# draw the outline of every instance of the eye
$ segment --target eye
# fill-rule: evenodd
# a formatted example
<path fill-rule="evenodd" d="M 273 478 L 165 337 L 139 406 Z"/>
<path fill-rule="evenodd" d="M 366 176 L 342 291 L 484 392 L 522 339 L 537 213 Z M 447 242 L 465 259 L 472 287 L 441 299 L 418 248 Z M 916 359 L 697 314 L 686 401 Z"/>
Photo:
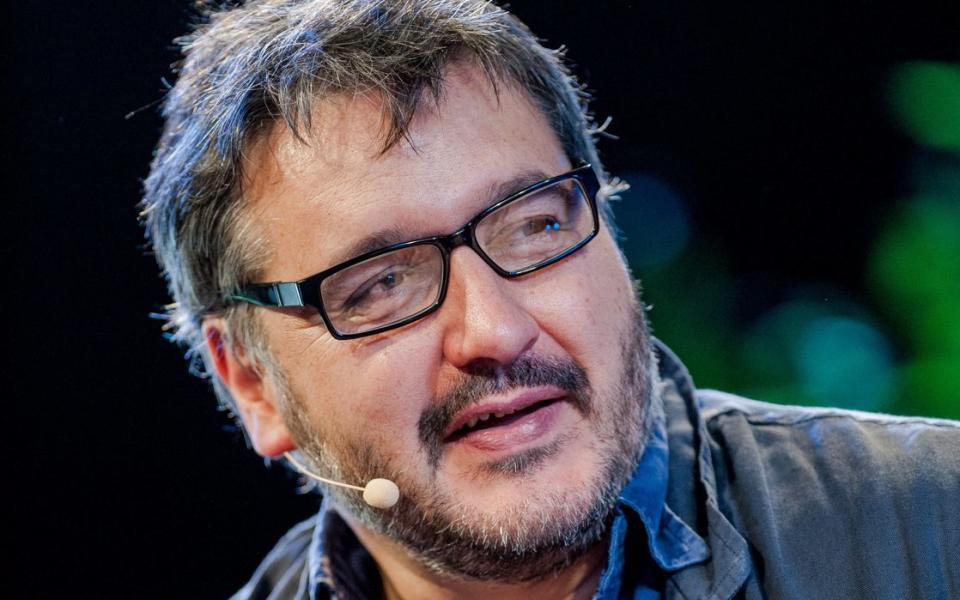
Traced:
<path fill-rule="evenodd" d="M 560 230 L 561 224 L 557 219 L 551 216 L 536 216 L 527 219 L 523 225 L 522 230 L 523 234 L 529 236 L 547 232 Z"/>
<path fill-rule="evenodd" d="M 374 302 L 389 294 L 392 290 L 403 283 L 406 274 L 397 267 L 391 267 L 391 269 L 381 273 L 371 278 L 365 282 L 344 301 L 342 308 L 347 309 L 357 308 L 369 303 Z"/>
<path fill-rule="evenodd" d="M 324 309 L 332 324 L 342 333 L 354 333 L 402 319 L 427 308 L 437 299 L 442 282 L 444 265 L 442 249 L 430 243 L 403 248 L 380 254 L 362 262 L 347 267 L 322 281 L 320 291 Z"/>

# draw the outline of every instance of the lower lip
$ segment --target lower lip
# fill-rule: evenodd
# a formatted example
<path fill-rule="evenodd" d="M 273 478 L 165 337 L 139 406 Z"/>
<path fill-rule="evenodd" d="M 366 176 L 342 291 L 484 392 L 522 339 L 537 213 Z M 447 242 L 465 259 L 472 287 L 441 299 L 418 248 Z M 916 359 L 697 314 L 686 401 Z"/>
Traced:
<path fill-rule="evenodd" d="M 463 444 L 485 452 L 493 452 L 514 451 L 543 437 L 552 429 L 557 422 L 564 403 L 560 401 L 553 401 L 532 412 L 504 425 L 498 425 L 477 430 L 458 437 L 453 443 L 458 445 Z"/>

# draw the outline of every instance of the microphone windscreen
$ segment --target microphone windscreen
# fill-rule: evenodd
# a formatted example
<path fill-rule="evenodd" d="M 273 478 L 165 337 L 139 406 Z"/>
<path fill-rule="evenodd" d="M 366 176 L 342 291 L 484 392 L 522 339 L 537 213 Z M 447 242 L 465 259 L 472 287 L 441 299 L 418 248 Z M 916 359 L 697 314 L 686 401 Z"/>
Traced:
<path fill-rule="evenodd" d="M 380 478 L 376 478 L 369 481 L 366 485 L 363 492 L 363 498 L 366 503 L 376 508 L 386 509 L 395 505 L 399 498 L 399 490 L 397 485 L 391 480 Z"/>

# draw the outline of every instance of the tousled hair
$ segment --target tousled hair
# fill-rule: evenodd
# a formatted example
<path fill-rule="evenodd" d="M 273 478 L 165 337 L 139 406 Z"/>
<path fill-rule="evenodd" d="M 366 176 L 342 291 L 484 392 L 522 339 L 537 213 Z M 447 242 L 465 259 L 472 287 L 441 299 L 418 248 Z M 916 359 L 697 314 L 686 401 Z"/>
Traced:
<path fill-rule="evenodd" d="M 201 22 L 192 33 L 177 40 L 185 58 L 174 67 L 179 78 L 163 101 L 164 129 L 146 180 L 141 208 L 148 238 L 166 279 L 174 302 L 168 306 L 166 329 L 172 338 L 188 348 L 188 357 L 197 374 L 209 372 L 209 361 L 201 330 L 204 317 L 217 312 L 227 320 L 226 344 L 245 350 L 257 364 L 270 364 L 270 355 L 250 305 L 221 302 L 243 284 L 255 282 L 267 259 L 267 249 L 245 211 L 242 165 L 250 147 L 277 126 L 286 126 L 300 140 L 307 144 L 313 104 L 338 94 L 374 94 L 381 102 L 385 125 L 384 152 L 403 139 L 425 93 L 440 101 L 445 64 L 464 58 L 474 61 L 495 87 L 506 83 L 524 91 L 546 118 L 569 158 L 590 161 L 603 177 L 593 137 L 597 130 L 587 109 L 587 95 L 564 63 L 563 51 L 544 48 L 523 23 L 491 2 L 480 0 L 263 0 L 223 9 L 203 9 Z M 224 407 L 233 408 L 229 392 L 213 377 L 215 389 Z M 607 224 L 613 224 L 604 201 Z"/>

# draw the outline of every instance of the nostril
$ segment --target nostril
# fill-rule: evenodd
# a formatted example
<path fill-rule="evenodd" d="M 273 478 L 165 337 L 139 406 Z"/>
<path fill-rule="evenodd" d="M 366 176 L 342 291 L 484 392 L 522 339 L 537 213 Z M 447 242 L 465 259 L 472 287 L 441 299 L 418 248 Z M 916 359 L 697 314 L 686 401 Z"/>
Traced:
<path fill-rule="evenodd" d="M 484 357 L 479 357 L 470 361 L 461 369 L 468 374 L 485 377 L 491 377 L 495 375 L 497 371 L 501 366 L 499 362 L 493 359 Z"/>

